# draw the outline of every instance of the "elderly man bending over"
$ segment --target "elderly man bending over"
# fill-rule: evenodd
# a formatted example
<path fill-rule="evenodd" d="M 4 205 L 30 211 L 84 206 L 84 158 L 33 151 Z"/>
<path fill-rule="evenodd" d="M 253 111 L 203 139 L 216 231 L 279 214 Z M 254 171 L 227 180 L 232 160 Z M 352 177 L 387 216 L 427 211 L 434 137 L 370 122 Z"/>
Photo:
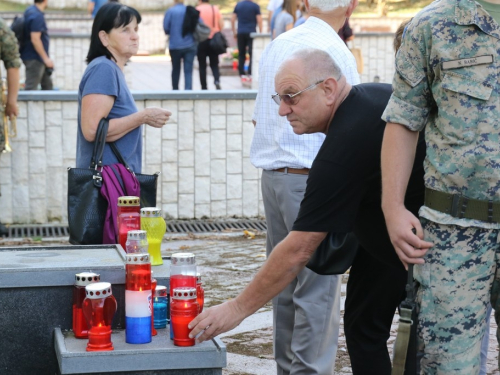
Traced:
<path fill-rule="evenodd" d="M 198 340 L 206 340 L 233 328 L 277 294 L 302 270 L 328 232 L 343 233 L 354 232 L 360 245 L 349 276 L 344 323 L 346 338 L 354 374 L 391 374 L 391 364 L 386 344 L 395 310 L 403 296 L 407 273 L 390 243 L 381 209 L 381 185 L 380 154 L 385 124 L 381 117 L 392 91 L 389 84 L 363 84 L 352 86 L 347 83 L 339 68 L 328 54 L 316 49 L 299 50 L 282 64 L 275 80 L 276 95 L 269 99 L 279 104 L 279 114 L 287 118 L 296 134 L 325 133 L 326 138 L 311 167 L 304 198 L 292 230 L 284 240 L 275 247 L 267 261 L 252 281 L 237 298 L 206 310 L 190 324 L 192 337 L 204 330 Z M 422 164 L 425 146 L 422 140 L 419 144 L 415 165 L 407 194 L 407 206 L 415 213 L 423 202 Z"/>

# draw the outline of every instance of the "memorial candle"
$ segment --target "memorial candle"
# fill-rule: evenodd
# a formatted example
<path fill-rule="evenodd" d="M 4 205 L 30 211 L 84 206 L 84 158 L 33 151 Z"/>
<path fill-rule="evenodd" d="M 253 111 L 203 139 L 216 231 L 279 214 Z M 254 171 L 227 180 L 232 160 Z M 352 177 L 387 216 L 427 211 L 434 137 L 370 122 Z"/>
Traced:
<path fill-rule="evenodd" d="M 86 297 L 83 304 L 83 311 L 88 327 L 88 336 L 89 340 L 86 351 L 110 351 L 114 349 L 111 340 L 111 326 L 114 315 L 117 309 L 117 304 L 112 292 L 110 283 L 104 282 L 98 282 L 86 286 Z"/>
<path fill-rule="evenodd" d="M 171 329 L 173 329 L 174 340 L 174 345 L 179 346 L 195 346 L 195 338 L 189 338 L 190 328 L 189 330 L 188 325 L 198 314 L 199 307 L 197 301 L 196 288 L 189 287 L 185 288 L 180 287 L 173 290 L 171 308 Z"/>

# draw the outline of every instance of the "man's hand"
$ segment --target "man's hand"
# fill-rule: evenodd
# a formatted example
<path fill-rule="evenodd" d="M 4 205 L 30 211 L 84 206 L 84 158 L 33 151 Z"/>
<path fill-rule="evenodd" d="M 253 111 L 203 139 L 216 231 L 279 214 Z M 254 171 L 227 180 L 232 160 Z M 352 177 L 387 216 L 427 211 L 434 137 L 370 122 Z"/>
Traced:
<path fill-rule="evenodd" d="M 407 270 L 408 268 L 408 263 L 417 264 L 424 264 L 423 257 L 429 249 L 434 244 L 423 240 L 424 236 L 422 227 L 418 219 L 409 211 L 404 207 L 399 208 L 387 211 L 384 211 L 389 236 L 398 256 Z"/>
<path fill-rule="evenodd" d="M 44 63 L 47 68 L 54 68 L 54 64 L 52 59 L 48 57 L 45 60 L 44 58 Z"/>
<path fill-rule="evenodd" d="M 228 331 L 238 326 L 245 317 L 245 315 L 240 313 L 235 300 L 232 300 L 210 308 L 204 311 L 193 320 L 188 326 L 192 330 L 190 334 L 191 338 L 196 337 L 200 332 L 205 331 L 196 339 L 199 343 L 211 339 L 220 334 Z"/>
<path fill-rule="evenodd" d="M 17 102 L 11 103 L 7 102 L 6 105 L 5 112 L 6 116 L 12 119 L 12 117 L 17 117 L 18 115 L 18 109 Z"/>

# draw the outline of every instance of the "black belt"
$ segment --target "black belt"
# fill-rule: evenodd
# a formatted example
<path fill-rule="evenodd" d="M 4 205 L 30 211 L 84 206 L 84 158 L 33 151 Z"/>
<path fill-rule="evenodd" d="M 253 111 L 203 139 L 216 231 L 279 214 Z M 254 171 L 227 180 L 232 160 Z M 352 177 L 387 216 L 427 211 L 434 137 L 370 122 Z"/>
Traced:
<path fill-rule="evenodd" d="M 425 191 L 425 206 L 430 208 L 450 215 L 457 218 L 463 218 L 477 220 L 492 223 L 500 223 L 500 202 L 471 199 L 461 195 L 447 193 L 426 188 Z"/>

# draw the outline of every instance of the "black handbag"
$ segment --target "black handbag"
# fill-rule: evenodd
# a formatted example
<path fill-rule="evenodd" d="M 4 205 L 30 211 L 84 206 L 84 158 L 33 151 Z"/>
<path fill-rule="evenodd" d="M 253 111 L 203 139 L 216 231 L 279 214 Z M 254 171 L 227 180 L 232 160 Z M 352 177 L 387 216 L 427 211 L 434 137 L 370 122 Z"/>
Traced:
<path fill-rule="evenodd" d="M 219 55 L 225 53 L 228 47 L 228 44 L 226 39 L 220 31 L 215 33 L 211 39 L 210 38 L 209 45 L 211 50 Z M 216 27 L 215 20 L 215 14 L 213 5 L 212 4 L 213 20 L 213 25 L 214 29 Z"/>
<path fill-rule="evenodd" d="M 318 274 L 323 275 L 335 275 L 344 274 L 352 264 L 357 253 L 358 245 L 358 241 L 353 233 L 328 233 L 313 255 L 310 259 L 306 267 Z"/>
<path fill-rule="evenodd" d="M 68 209 L 69 243 L 77 245 L 102 244 L 104 223 L 108 206 L 107 202 L 99 192 L 102 185 L 102 161 L 109 123 L 107 119 L 101 119 L 97 129 L 94 147 L 89 168 L 68 168 L 68 198 L 67 203 Z M 140 184 L 140 195 L 141 207 L 156 207 L 156 200 L 157 184 L 159 172 L 152 175 L 140 174 L 135 175 Z M 114 143 L 109 143 L 112 150 L 120 163 L 133 173 Z"/>

